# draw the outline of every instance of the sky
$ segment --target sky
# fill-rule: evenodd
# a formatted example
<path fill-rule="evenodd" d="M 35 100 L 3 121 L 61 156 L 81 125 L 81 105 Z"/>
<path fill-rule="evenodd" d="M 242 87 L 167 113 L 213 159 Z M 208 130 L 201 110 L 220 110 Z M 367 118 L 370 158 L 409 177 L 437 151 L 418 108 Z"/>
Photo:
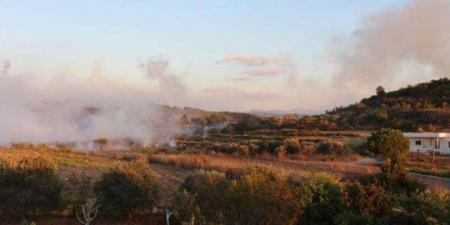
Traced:
<path fill-rule="evenodd" d="M 449 2 L 445 0 L 372 0 L 368 1 L 352 0 L 276 1 L 257 0 L 235 1 L 200 1 L 189 0 L 171 1 L 101 0 L 95 1 L 87 0 L 71 1 L 67 0 L 15 1 L 0 0 L 0 62 L 4 62 L 1 76 L 30 78 L 37 85 L 50 79 L 56 79 L 60 82 L 69 82 L 62 78 L 78 79 L 90 79 L 94 77 L 112 88 L 119 85 L 142 92 L 152 102 L 180 106 L 189 106 L 212 110 L 246 111 L 254 109 L 267 110 L 287 110 L 296 109 L 311 112 L 318 112 L 338 106 L 350 104 L 373 94 L 376 86 L 383 85 L 389 91 L 409 84 L 447 76 L 449 65 L 441 59 L 448 56 L 449 42 L 443 28 L 450 17 Z M 404 42 L 399 38 L 405 33 Z"/>

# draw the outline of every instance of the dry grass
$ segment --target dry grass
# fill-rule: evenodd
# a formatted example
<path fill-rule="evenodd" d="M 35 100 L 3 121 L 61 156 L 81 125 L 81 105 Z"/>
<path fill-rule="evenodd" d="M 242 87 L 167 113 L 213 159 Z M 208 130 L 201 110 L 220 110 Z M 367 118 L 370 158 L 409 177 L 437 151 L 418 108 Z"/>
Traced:
<path fill-rule="evenodd" d="M 435 158 L 434 162 L 433 160 L 430 156 L 422 155 L 418 158 L 414 155 L 413 154 L 407 164 L 409 171 L 416 173 L 435 176 L 447 178 L 450 178 L 450 157 L 435 157 Z"/>
<path fill-rule="evenodd" d="M 218 154 L 156 154 L 149 157 L 150 162 L 173 166 L 177 168 L 203 169 L 207 170 L 230 171 L 242 171 L 254 166 L 283 171 L 289 174 L 304 176 L 312 172 L 327 172 L 335 174 L 339 176 L 348 177 L 355 177 L 378 173 L 381 171 L 378 167 L 367 165 L 358 165 L 357 163 L 347 162 L 325 162 L 299 161 L 287 159 L 278 159 L 268 158 L 264 159 L 252 158 L 242 158 Z"/>

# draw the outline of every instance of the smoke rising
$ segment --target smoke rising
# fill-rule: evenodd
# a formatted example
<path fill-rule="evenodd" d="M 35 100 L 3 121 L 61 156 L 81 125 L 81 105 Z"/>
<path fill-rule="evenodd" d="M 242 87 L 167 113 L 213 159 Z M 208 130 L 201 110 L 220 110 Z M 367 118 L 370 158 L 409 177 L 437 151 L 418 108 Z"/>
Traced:
<path fill-rule="evenodd" d="M 107 79 L 101 74 L 98 66 L 94 66 L 93 77 L 86 79 L 71 79 L 54 77 L 47 79 L 38 76 L 28 75 L 13 75 L 0 77 L 0 144 L 5 145 L 16 142 L 39 143 L 73 143 L 78 145 L 82 148 L 89 148 L 89 143 L 96 139 L 105 138 L 112 140 L 126 138 L 142 144 L 158 144 L 170 142 L 174 135 L 184 132 L 178 125 L 178 118 L 164 110 L 158 105 L 152 103 L 161 96 L 168 96 L 167 92 L 178 92 L 180 88 L 185 91 L 178 83 L 174 83 L 172 76 L 176 76 L 167 72 L 167 64 L 163 64 L 159 72 L 153 74 L 161 82 L 161 90 L 154 90 L 147 88 L 137 88 Z"/>
<path fill-rule="evenodd" d="M 0 75 L 7 75 L 11 67 L 11 61 L 9 60 L 4 60 L 3 63 L 2 68 L 0 72 Z"/>
<path fill-rule="evenodd" d="M 447 76 L 450 72 L 450 33 L 448 29 L 450 22 L 450 0 L 412 0 L 404 5 L 387 9 L 378 13 L 371 15 L 365 19 L 361 27 L 354 33 L 349 42 L 345 43 L 335 43 L 334 53 L 338 64 L 340 68 L 335 77 L 335 81 L 340 84 L 344 83 L 361 84 L 372 84 L 393 79 L 398 75 L 402 65 L 406 64 L 430 67 L 434 76 Z"/>
<path fill-rule="evenodd" d="M 157 82 L 159 91 L 160 97 L 167 100 L 171 99 L 175 99 L 182 100 L 179 98 L 184 98 L 188 93 L 187 89 L 181 77 L 177 75 L 173 72 L 169 70 L 169 60 L 162 57 L 153 57 L 155 58 L 150 58 L 147 62 L 140 65 L 139 66 L 146 74 L 149 79 Z"/>

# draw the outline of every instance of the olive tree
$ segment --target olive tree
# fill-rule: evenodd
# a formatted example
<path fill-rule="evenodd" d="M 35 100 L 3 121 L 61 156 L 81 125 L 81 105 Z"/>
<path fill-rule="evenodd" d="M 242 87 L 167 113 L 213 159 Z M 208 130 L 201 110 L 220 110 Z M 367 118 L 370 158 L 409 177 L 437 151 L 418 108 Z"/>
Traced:
<path fill-rule="evenodd" d="M 384 170 L 386 173 L 388 180 L 396 180 L 400 178 L 404 178 L 406 174 L 405 167 L 405 163 L 409 149 L 409 141 L 405 138 L 400 130 L 385 128 L 387 129 L 382 129 L 372 134 L 372 136 L 368 138 L 368 150 L 376 154 L 381 154 L 384 160 Z"/>

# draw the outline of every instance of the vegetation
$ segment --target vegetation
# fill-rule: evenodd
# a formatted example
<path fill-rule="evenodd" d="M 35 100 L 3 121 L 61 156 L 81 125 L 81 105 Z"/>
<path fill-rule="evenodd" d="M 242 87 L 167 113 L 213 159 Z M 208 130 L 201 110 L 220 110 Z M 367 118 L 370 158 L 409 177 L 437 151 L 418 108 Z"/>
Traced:
<path fill-rule="evenodd" d="M 255 117 L 241 118 L 238 123 L 233 126 L 234 130 L 238 132 L 262 129 L 299 129 L 340 130 L 376 130 L 385 127 L 414 131 L 434 131 L 450 129 L 450 81 L 447 77 L 441 79 L 406 87 L 392 92 L 386 92 L 383 87 L 379 86 L 376 90 L 376 95 L 363 99 L 359 102 L 345 107 L 339 107 L 320 115 L 299 117 L 290 115 L 279 117 Z"/>
<path fill-rule="evenodd" d="M 138 161 L 133 162 L 123 163 L 113 168 L 108 172 L 104 173 L 100 181 L 96 184 L 95 189 L 99 202 L 102 206 L 102 214 L 111 216 L 120 217 L 141 213 L 155 205 L 155 204 L 159 198 L 159 180 L 155 174 L 149 168 L 148 164 Z"/>
<path fill-rule="evenodd" d="M 406 177 L 406 162 L 409 150 L 409 140 L 405 138 L 400 130 L 396 130 L 387 128 L 389 129 L 382 129 L 372 134 L 372 136 L 368 138 L 368 148 L 371 152 L 382 155 L 384 160 L 384 169 L 386 173 L 388 180 L 395 181 Z"/>
<path fill-rule="evenodd" d="M 0 214 L 12 215 L 18 217 L 27 217 L 31 215 L 45 214 L 53 210 L 56 210 L 63 206 L 63 200 L 62 195 L 63 185 L 62 181 L 56 172 L 57 169 L 54 163 L 47 159 L 40 157 L 34 158 L 26 158 L 16 161 L 0 159 Z"/>
<path fill-rule="evenodd" d="M 224 155 L 217 153 L 193 153 L 149 154 L 150 168 L 147 162 L 141 160 L 148 152 L 101 151 L 88 153 L 82 152 L 65 152 L 68 156 L 67 161 L 57 160 L 52 164 L 50 159 L 58 159 L 61 152 L 52 150 L 41 150 L 33 148 L 22 150 L 0 150 L 3 168 L 19 169 L 18 164 L 23 158 L 34 159 L 36 151 L 47 157 L 26 164 L 28 168 L 40 167 L 51 168 L 66 185 L 60 193 L 61 199 L 67 199 L 70 205 L 61 204 L 58 208 L 34 211 L 28 214 L 35 217 L 26 219 L 42 224 L 50 224 L 53 214 L 69 216 L 74 223 L 102 224 L 109 219 L 108 224 L 148 224 L 165 224 L 164 215 L 165 210 L 173 212 L 170 224 L 176 224 L 176 219 L 186 224 L 325 224 L 448 224 L 449 194 L 447 190 L 435 190 L 427 189 L 408 180 L 400 180 L 393 183 L 387 182 L 386 177 L 379 174 L 378 167 L 339 162 L 317 162 L 293 160 L 289 158 L 251 158 L 239 155 Z M 330 151 L 330 145 L 333 152 L 342 153 L 339 149 L 344 144 L 331 141 L 314 151 Z M 23 217 L 12 211 L 0 211 L 0 217 L 10 216 Z M 298 146 L 292 137 L 287 141 L 281 141 L 281 146 Z M 88 164 L 79 164 L 79 156 L 87 157 Z M 303 148 L 301 143 L 299 152 L 285 154 L 302 154 Z M 310 171 L 319 171 L 337 174 L 333 175 Z M 54 224 L 61 224 L 61 219 L 55 220 Z M 1 207 L 11 207 L 15 205 L 4 205 L 0 203 Z M 63 208 L 70 211 L 63 214 Z M 162 218 L 157 221 L 151 218 Z M 92 175 L 91 179 L 84 178 Z"/>
<path fill-rule="evenodd" d="M 187 178 L 185 182 L 182 186 L 188 193 L 195 196 L 195 201 L 201 212 L 202 218 L 198 218 L 197 221 L 204 220 L 209 223 L 236 224 L 240 224 L 257 225 L 261 224 L 274 225 L 295 224 L 295 217 L 291 216 L 298 214 L 299 206 L 294 191 L 287 182 L 287 178 L 279 174 L 273 173 L 260 169 L 253 169 L 246 174 L 233 181 L 226 178 L 225 174 L 217 172 L 211 172 Z M 189 215 L 181 220 L 192 220 L 192 215 Z M 181 209 L 175 209 L 181 214 Z"/>
<path fill-rule="evenodd" d="M 387 189 L 375 180 L 365 184 L 356 181 L 348 182 L 326 174 L 314 174 L 306 179 L 290 178 L 283 175 L 259 168 L 255 168 L 237 177 L 231 176 L 218 172 L 201 173 L 187 178 L 183 184 L 174 201 L 175 215 L 186 224 L 302 224 L 324 225 L 365 224 L 446 224 L 450 222 L 449 211 L 449 192 L 442 190 L 435 192 L 428 189 L 407 194 L 398 194 Z"/>
<path fill-rule="evenodd" d="M 379 86 L 375 95 L 348 107 L 340 107 L 321 115 L 309 116 L 289 115 L 273 117 L 261 117 L 244 113 L 210 112 L 190 108 L 162 107 L 171 115 L 177 115 L 180 128 L 190 131 L 193 136 L 176 136 L 176 145 L 146 146 L 127 139 L 111 140 L 103 138 L 92 141 L 97 151 L 73 151 L 70 144 L 42 145 L 15 143 L 9 148 L 0 148 L 0 218 L 19 218 L 10 224 L 18 224 L 22 218 L 39 223 L 53 218 L 57 221 L 41 224 L 61 224 L 61 218 L 71 217 L 73 223 L 90 224 L 101 224 L 107 219 L 114 219 L 107 223 L 132 224 L 165 224 L 165 215 L 171 218 L 170 224 L 209 225 L 273 225 L 282 224 L 303 225 L 314 224 L 349 225 L 358 224 L 381 225 L 431 224 L 440 225 L 450 224 L 450 199 L 448 189 L 430 189 L 407 175 L 408 171 L 448 177 L 450 169 L 448 157 L 429 158 L 408 153 L 408 141 L 404 139 L 400 130 L 432 130 L 450 129 L 449 100 L 449 79 L 441 79 L 390 92 Z M 380 155 L 384 161 L 382 169 L 377 165 L 354 162 L 364 156 Z M 107 150 L 118 145 L 125 150 Z"/>

